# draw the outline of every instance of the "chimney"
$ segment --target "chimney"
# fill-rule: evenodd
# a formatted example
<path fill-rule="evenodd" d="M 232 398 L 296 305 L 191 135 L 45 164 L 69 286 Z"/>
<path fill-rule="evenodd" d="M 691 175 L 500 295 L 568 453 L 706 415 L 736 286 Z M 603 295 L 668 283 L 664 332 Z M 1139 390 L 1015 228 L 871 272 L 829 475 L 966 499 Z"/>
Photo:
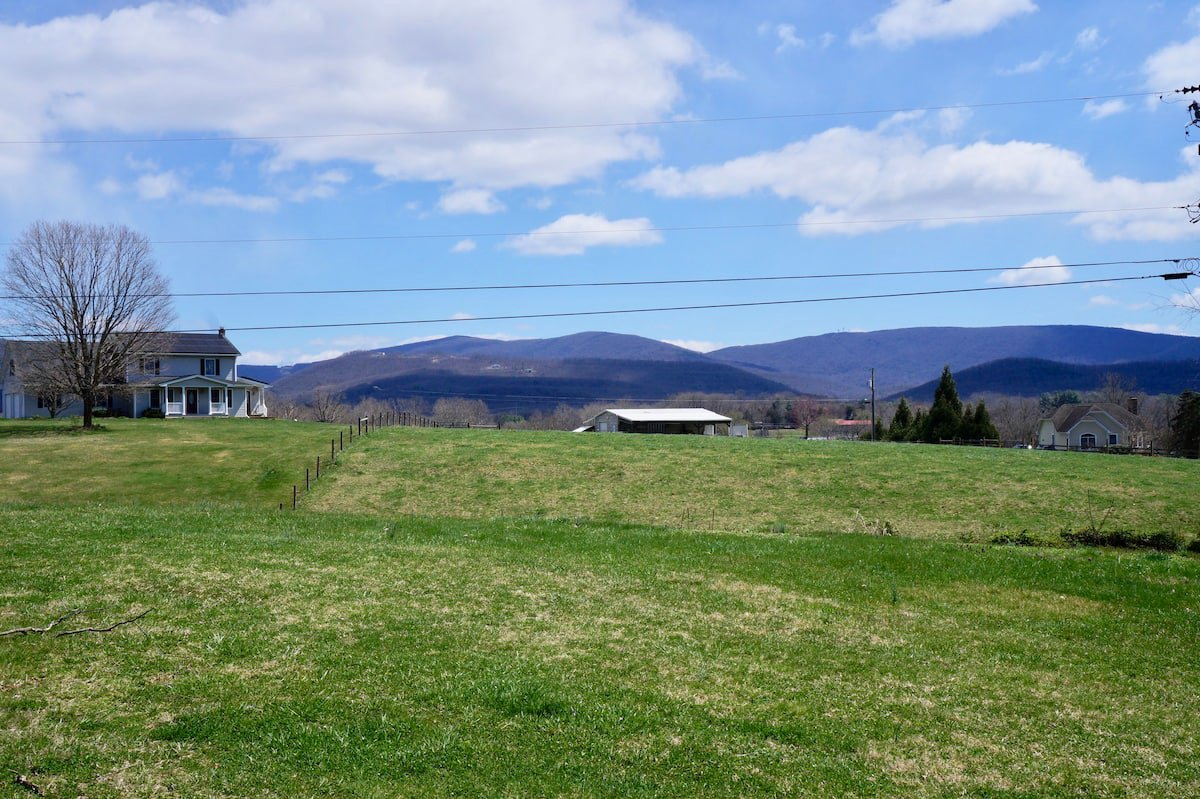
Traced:
<path fill-rule="evenodd" d="M 220 327 L 218 331 L 218 335 L 223 338 L 224 338 L 226 334 L 226 330 L 224 327 Z"/>
<path fill-rule="evenodd" d="M 1126 408 L 1131 414 L 1136 415 L 1138 414 L 1138 408 L 1139 404 L 1137 396 L 1129 396 L 1126 401 Z"/>

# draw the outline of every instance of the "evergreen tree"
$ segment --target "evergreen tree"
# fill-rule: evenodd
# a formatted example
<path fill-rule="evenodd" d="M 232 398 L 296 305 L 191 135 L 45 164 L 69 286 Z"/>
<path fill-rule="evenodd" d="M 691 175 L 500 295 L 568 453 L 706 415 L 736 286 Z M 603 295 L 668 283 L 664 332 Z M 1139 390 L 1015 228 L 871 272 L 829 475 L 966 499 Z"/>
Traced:
<path fill-rule="evenodd" d="M 913 417 L 912 423 L 908 429 L 904 440 L 909 441 L 922 441 L 926 439 L 926 432 L 928 427 L 929 421 L 926 411 L 922 408 L 918 408 Z"/>
<path fill-rule="evenodd" d="M 980 438 L 977 427 L 974 408 L 968 403 L 964 408 L 961 422 L 957 433 L 955 437 L 964 440 L 971 441 Z"/>
<path fill-rule="evenodd" d="M 923 432 L 923 440 L 934 443 L 944 439 L 953 439 L 959 435 L 963 417 L 963 407 L 958 395 L 956 383 L 947 364 L 944 369 L 934 396 L 934 403 L 929 412 L 926 428 Z"/>
<path fill-rule="evenodd" d="M 975 438 L 982 439 L 999 439 L 999 433 L 996 427 L 990 419 L 990 415 L 983 400 L 980 400 L 976 408 L 973 421 L 975 430 Z"/>
<path fill-rule="evenodd" d="M 892 418 L 887 434 L 887 439 L 893 441 L 903 441 L 908 440 L 913 422 L 912 412 L 905 398 L 902 397 Z"/>
<path fill-rule="evenodd" d="M 1193 391 L 1185 391 L 1178 399 L 1175 416 L 1171 419 L 1172 448 L 1182 456 L 1192 458 L 1200 458 L 1200 394 Z"/>

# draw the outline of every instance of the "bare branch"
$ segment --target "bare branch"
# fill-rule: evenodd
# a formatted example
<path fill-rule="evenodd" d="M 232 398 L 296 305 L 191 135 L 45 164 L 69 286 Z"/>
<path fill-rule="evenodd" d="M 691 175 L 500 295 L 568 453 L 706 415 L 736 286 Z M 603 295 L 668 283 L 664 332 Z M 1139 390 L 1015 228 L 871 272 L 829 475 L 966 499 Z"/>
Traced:
<path fill-rule="evenodd" d="M 10 770 L 14 776 L 13 781 L 14 784 L 23 788 L 38 796 L 44 795 L 44 791 L 27 777 L 14 770 Z"/>
<path fill-rule="evenodd" d="M 82 613 L 82 609 L 74 609 L 56 619 L 44 627 L 28 627 L 16 628 L 0 632 L 0 637 L 31 634 L 43 634 L 49 632 L 62 623 Z"/>
<path fill-rule="evenodd" d="M 110 632 L 122 626 L 136 622 L 150 613 L 155 608 L 149 608 L 144 611 L 132 617 L 116 622 L 108 627 L 98 628 L 83 628 L 72 630 L 63 631 L 56 634 L 56 638 L 86 633 L 103 633 Z"/>

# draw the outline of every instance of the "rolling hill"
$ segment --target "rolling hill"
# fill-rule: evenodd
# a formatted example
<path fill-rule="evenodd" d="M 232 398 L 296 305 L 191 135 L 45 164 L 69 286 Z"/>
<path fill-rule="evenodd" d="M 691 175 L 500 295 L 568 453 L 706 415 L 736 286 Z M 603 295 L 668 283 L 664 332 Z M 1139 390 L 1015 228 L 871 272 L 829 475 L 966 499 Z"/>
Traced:
<path fill-rule="evenodd" d="M 912 328 L 864 333 L 834 333 L 766 344 L 732 347 L 704 354 L 643 337 L 592 331 L 554 338 L 506 341 L 456 336 L 376 350 L 350 353 L 331 360 L 285 367 L 247 365 L 241 373 L 271 382 L 277 394 L 300 397 L 320 387 L 344 393 L 348 398 L 469 395 L 523 410 L 622 398 L 652 400 L 687 390 L 753 396 L 790 392 L 846 398 L 865 394 L 869 369 L 875 367 L 879 396 L 903 393 L 917 398 L 949 363 L 965 393 L 993 391 L 1027 395 L 1067 388 L 1086 390 L 1096 385 L 1104 372 L 1117 371 L 1135 381 L 1141 390 L 1173 392 L 1192 385 L 1181 362 L 1200 360 L 1200 338 L 1087 326 L 1010 327 L 974 328 Z M 991 364 L 979 374 L 970 370 Z"/>
<path fill-rule="evenodd" d="M 922 327 L 859 333 L 834 333 L 767 344 L 732 347 L 709 353 L 710 357 L 811 392 L 844 397 L 857 397 L 866 389 L 869 369 L 876 368 L 877 390 L 882 394 L 899 392 L 938 377 L 944 364 L 949 364 L 956 375 L 970 367 L 1009 358 L 1032 358 L 1071 364 L 1108 365 L 1129 362 L 1176 361 L 1200 358 L 1200 338 L 1137 332 L 1122 329 L 1088 326 L 1012 326 L 971 328 L 953 327 Z"/>

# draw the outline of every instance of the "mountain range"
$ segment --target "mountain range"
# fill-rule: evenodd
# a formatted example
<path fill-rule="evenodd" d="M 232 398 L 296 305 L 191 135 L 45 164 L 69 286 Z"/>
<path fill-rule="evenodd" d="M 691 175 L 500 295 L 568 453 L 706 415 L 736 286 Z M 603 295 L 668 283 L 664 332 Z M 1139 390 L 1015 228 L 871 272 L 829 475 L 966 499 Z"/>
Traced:
<path fill-rule="evenodd" d="M 244 365 L 239 372 L 271 383 L 279 395 L 302 397 L 316 389 L 336 391 L 352 401 L 364 398 L 463 396 L 484 399 L 495 411 L 501 407 L 518 412 L 564 404 L 581 405 L 594 400 L 648 402 L 683 392 L 706 392 L 755 397 L 783 392 L 856 399 L 867 395 L 869 369 L 875 368 L 877 396 L 900 395 L 923 401 L 945 365 L 952 367 L 964 397 L 980 391 L 1029 396 L 1055 390 L 1091 390 L 1099 385 L 1107 373 L 1116 372 L 1148 393 L 1173 393 L 1200 385 L 1200 338 L 1088 326 L 1011 326 L 979 328 L 920 327 L 862 333 L 835 333 L 764 344 L 730 347 L 703 354 L 640 336 L 590 331 L 556 338 L 506 341 L 456 336 L 381 349 L 349 353 L 333 359 L 287 367 Z"/>

